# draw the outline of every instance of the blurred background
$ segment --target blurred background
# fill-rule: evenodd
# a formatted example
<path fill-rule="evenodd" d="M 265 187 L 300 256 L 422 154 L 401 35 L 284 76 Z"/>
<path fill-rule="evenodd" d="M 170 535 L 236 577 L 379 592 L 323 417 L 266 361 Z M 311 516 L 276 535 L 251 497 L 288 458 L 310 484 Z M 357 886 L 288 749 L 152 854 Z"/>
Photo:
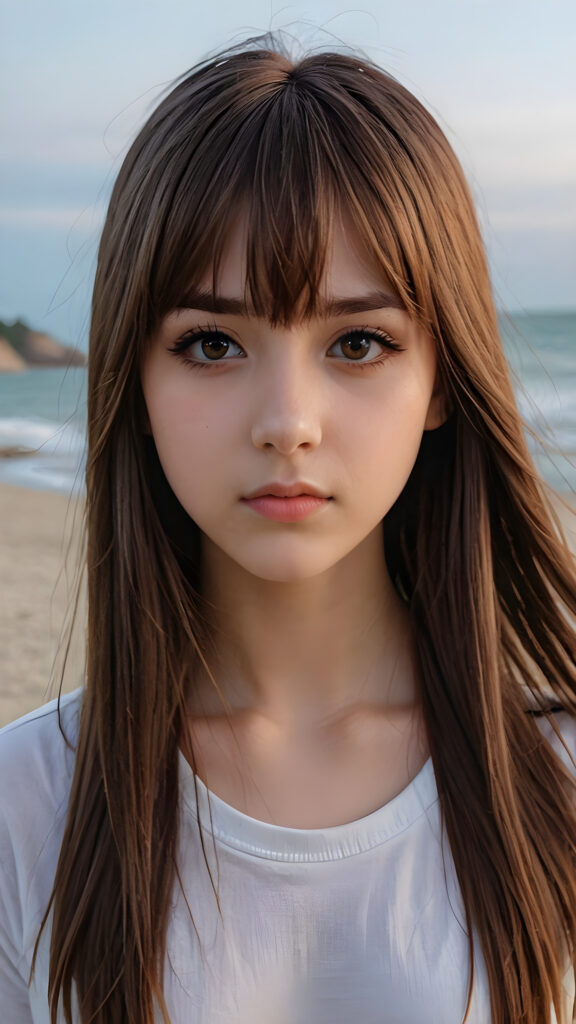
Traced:
<path fill-rule="evenodd" d="M 286 4 L 273 0 L 75 0 L 0 0 L 2 59 L 0 63 L 0 423 L 0 570 L 4 604 L 0 627 L 0 723 L 36 702 L 46 686 L 64 614 L 66 586 L 54 587 L 63 559 L 70 494 L 81 494 L 86 352 L 90 298 L 99 234 L 112 183 L 132 137 L 170 81 L 211 52 L 255 34 L 281 28 L 306 48 L 325 49 L 345 44 L 361 50 L 407 85 L 437 117 L 462 161 L 475 196 L 489 257 L 505 342 L 524 416 L 554 451 L 534 450 L 545 477 L 558 491 L 568 494 L 576 484 L 576 3 L 566 0 L 367 0 L 354 10 L 338 0 Z"/>

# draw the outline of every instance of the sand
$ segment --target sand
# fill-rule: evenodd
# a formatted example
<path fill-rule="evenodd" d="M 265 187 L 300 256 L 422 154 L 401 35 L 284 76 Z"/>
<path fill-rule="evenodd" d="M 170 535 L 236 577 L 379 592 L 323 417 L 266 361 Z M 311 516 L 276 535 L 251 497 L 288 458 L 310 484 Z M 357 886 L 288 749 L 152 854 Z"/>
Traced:
<path fill-rule="evenodd" d="M 78 543 L 67 556 L 68 543 L 76 521 L 77 537 L 82 508 L 62 495 L 23 489 L 0 483 L 0 581 L 0 726 L 37 707 L 57 694 L 60 660 L 57 654 L 73 584 L 73 570 L 77 559 Z M 85 624 L 85 601 L 81 607 L 63 689 L 70 690 L 81 683 L 83 671 L 83 640 Z M 576 516 L 558 503 L 557 507 L 569 542 L 576 553 Z M 576 504 L 572 495 L 569 504 Z"/>
<path fill-rule="evenodd" d="M 72 590 L 72 558 L 67 559 L 66 552 L 75 511 L 81 513 L 82 509 L 63 495 L 36 491 L 0 483 L 0 726 L 43 703 L 58 692 L 51 683 L 60 636 L 66 617 L 67 599 Z M 81 612 L 77 641 L 72 651 L 68 676 L 63 689 L 72 689 L 81 682 L 83 670 L 82 637 L 85 623 Z"/>

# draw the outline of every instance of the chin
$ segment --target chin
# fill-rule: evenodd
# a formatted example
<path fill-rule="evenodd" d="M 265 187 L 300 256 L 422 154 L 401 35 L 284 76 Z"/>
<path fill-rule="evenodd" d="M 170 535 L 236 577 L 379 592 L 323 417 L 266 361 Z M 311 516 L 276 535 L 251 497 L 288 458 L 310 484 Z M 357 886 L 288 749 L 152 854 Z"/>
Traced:
<path fill-rule="evenodd" d="M 229 535 L 223 537 L 224 543 L 219 543 L 220 538 L 213 533 L 210 538 L 204 535 L 205 564 L 210 572 L 211 565 L 224 582 L 229 571 L 234 577 L 238 569 L 257 579 L 273 583 L 299 584 L 318 577 L 333 569 L 352 553 L 355 547 L 342 543 L 343 537 L 338 544 L 336 538 L 319 538 L 318 534 L 308 536 L 278 537 L 235 537 L 233 543 Z"/>
<path fill-rule="evenodd" d="M 244 558 L 237 563 L 253 576 L 265 581 L 278 583 L 291 584 L 301 583 L 314 578 L 331 569 L 341 559 L 337 558 L 323 559 L 311 556 L 309 552 L 302 552 L 297 555 L 259 558 L 249 559 Z"/>

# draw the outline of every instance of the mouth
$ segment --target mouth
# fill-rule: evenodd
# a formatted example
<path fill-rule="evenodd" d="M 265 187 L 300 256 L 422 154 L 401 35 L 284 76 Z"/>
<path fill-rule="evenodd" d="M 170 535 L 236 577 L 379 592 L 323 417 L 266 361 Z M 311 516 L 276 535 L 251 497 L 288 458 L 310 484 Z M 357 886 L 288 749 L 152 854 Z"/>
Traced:
<path fill-rule="evenodd" d="M 299 492 L 290 496 L 274 494 L 268 491 L 253 497 L 243 499 L 243 503 L 250 507 L 252 511 L 268 519 L 286 523 L 296 523 L 327 507 L 332 499 L 307 492 Z"/>
<path fill-rule="evenodd" d="M 262 497 L 289 500 L 307 497 L 319 500 L 332 500 L 332 498 L 328 496 L 320 495 L 314 492 L 307 491 L 303 491 L 292 494 L 288 494 L 266 491 L 249 497 L 242 500 L 255 500 Z"/>
<path fill-rule="evenodd" d="M 301 497 L 310 497 L 331 500 L 331 497 L 323 492 L 322 489 L 312 484 L 301 482 L 297 482 L 293 484 L 273 483 L 267 484 L 246 496 L 243 500 L 251 500 L 262 497 L 267 497 L 287 499 Z"/>

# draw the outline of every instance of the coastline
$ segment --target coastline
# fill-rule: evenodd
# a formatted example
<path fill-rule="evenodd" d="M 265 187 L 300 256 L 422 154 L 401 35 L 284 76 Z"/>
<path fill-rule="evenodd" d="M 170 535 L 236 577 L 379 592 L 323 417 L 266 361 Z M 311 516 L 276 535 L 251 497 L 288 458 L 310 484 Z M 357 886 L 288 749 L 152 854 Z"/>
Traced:
<path fill-rule="evenodd" d="M 78 560 L 78 538 L 81 524 L 83 501 L 55 492 L 31 490 L 0 482 L 0 578 L 2 582 L 2 612 L 0 616 L 0 727 L 57 695 L 59 680 L 59 639 L 64 626 L 75 579 L 74 573 Z M 83 672 L 83 643 L 85 616 L 85 599 L 82 595 L 63 687 L 65 693 L 81 684 Z M 554 504 L 568 543 L 576 555 L 576 516 L 558 500 Z M 560 496 L 576 513 L 576 494 Z"/>

